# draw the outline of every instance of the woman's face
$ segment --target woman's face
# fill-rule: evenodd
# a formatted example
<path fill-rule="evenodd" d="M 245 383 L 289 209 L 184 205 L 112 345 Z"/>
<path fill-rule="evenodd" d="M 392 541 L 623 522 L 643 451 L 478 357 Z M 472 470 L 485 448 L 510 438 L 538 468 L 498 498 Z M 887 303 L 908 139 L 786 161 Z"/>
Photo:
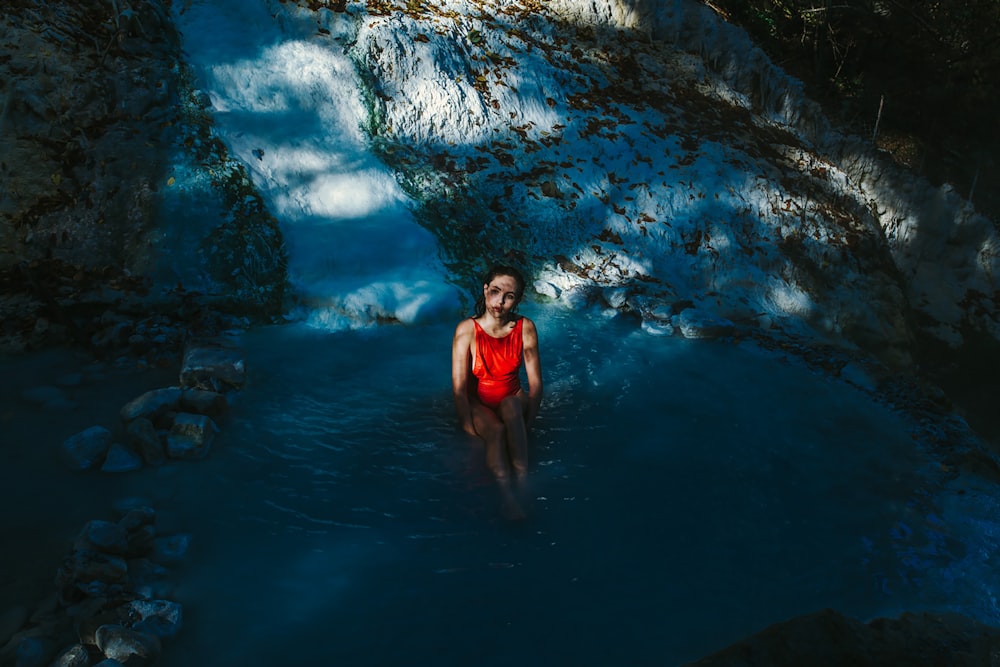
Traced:
<path fill-rule="evenodd" d="M 494 316 L 500 319 L 505 319 L 517 305 L 518 301 L 517 291 L 518 287 L 517 281 L 511 276 L 500 275 L 493 278 L 491 282 L 484 286 L 484 294 L 487 311 Z"/>

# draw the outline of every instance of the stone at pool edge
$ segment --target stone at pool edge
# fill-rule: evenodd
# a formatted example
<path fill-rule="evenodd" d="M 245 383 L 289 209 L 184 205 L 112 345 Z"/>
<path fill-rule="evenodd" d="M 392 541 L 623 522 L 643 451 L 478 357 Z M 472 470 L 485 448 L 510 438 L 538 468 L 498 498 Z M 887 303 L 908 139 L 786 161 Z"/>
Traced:
<path fill-rule="evenodd" d="M 128 423 L 126 430 L 126 435 L 131 446 L 135 448 L 146 464 L 153 466 L 159 466 L 166 462 L 166 453 L 160 435 L 151 421 L 143 416 Z"/>
<path fill-rule="evenodd" d="M 179 378 L 181 386 L 185 388 L 204 389 L 215 391 L 220 393 L 232 389 L 241 389 L 246 382 L 246 369 L 242 352 L 233 342 L 226 339 L 211 339 L 192 342 L 184 352 Z"/>
<path fill-rule="evenodd" d="M 221 415 L 228 407 L 228 402 L 224 394 L 208 390 L 177 387 L 165 387 L 148 391 L 126 403 L 118 414 L 124 423 L 129 424 L 139 419 L 147 419 L 154 423 L 162 421 L 173 413 L 184 411 L 213 416 Z"/>
<path fill-rule="evenodd" d="M 180 459 L 189 460 L 206 458 L 215 435 L 219 430 L 214 421 L 206 415 L 187 413 L 178 413 L 175 417 L 173 425 L 167 436 L 166 445 L 167 456 L 172 459 Z"/>
<path fill-rule="evenodd" d="M 181 387 L 168 387 L 148 391 L 128 402 L 120 410 L 120 417 L 123 422 L 128 423 L 140 418 L 145 418 L 154 422 L 159 418 L 172 411 L 176 411 L 180 403 L 182 392 Z"/>

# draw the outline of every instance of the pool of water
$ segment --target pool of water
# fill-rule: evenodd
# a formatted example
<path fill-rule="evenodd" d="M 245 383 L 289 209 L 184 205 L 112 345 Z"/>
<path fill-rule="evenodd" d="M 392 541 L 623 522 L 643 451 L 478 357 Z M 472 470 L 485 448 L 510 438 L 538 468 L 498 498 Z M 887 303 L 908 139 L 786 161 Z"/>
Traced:
<path fill-rule="evenodd" d="M 208 460 L 136 474 L 167 522 L 194 534 L 195 541 L 176 596 L 185 604 L 187 628 L 168 648 L 165 664 L 441 664 L 667 664 L 696 658 L 780 619 L 829 607 L 863 618 L 952 602 L 928 571 L 957 557 L 928 537 L 922 458 L 914 450 L 908 424 L 850 387 L 745 346 L 647 336 L 631 323 L 558 311 L 538 310 L 547 392 L 543 412 L 532 435 L 529 517 L 507 522 L 478 446 L 455 427 L 449 384 L 450 324 L 326 333 L 297 325 L 253 331 L 244 340 L 251 376 Z"/>
<path fill-rule="evenodd" d="M 982 520 L 970 520 L 960 536 L 941 523 L 931 463 L 913 446 L 912 425 L 852 387 L 747 345 L 649 336 L 628 320 L 529 304 L 541 335 L 546 398 L 531 441 L 528 519 L 507 521 L 478 445 L 456 428 L 450 394 L 450 343 L 454 322 L 327 332 L 297 324 L 252 330 L 242 339 L 249 370 L 248 386 L 236 396 L 209 458 L 120 475 L 70 473 L 57 462 L 58 442 L 79 429 L 114 419 L 118 408 L 137 392 L 176 381 L 166 370 L 126 373 L 96 368 L 64 352 L 4 363 L 17 394 L 4 395 L 6 439 L 3 454 L 4 604 L 33 604 L 51 589 L 52 575 L 85 519 L 110 517 L 113 500 L 138 494 L 157 507 L 160 532 L 186 532 L 194 538 L 189 558 L 172 575 L 186 616 L 182 635 L 167 642 L 163 665 L 386 664 L 672 664 L 695 659 L 781 619 L 829 607 L 864 619 L 919 608 L 952 609 L 995 621 L 988 567 L 966 579 L 962 569 L 986 548 Z M 84 371 L 64 389 L 75 405 L 45 408 L 23 400 L 23 388 L 59 381 L 82 367 Z"/>

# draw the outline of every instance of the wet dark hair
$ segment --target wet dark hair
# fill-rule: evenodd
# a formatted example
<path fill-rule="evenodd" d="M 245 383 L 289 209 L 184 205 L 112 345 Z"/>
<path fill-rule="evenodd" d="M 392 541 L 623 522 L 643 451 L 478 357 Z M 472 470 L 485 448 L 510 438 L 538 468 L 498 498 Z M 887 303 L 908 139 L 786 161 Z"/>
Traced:
<path fill-rule="evenodd" d="M 516 299 L 519 303 L 525 291 L 525 279 L 519 270 L 511 266 L 505 265 L 494 265 L 485 275 L 480 284 L 487 285 L 495 278 L 499 276 L 508 276 L 514 278 L 517 285 Z M 486 306 L 485 295 L 480 292 L 475 303 L 474 318 L 482 317 L 486 311 Z"/>

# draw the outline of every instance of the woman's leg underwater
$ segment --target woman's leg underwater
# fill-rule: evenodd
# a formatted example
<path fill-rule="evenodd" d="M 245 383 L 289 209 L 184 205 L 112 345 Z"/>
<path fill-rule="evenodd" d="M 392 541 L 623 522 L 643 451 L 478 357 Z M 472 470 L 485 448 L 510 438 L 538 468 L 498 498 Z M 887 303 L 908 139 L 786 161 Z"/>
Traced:
<path fill-rule="evenodd" d="M 509 465 L 506 450 L 506 430 L 503 423 L 495 412 L 477 401 L 472 401 L 472 407 L 473 424 L 477 432 L 484 442 L 487 466 L 498 480 L 507 480 L 509 476 Z"/>
<path fill-rule="evenodd" d="M 523 480 L 527 474 L 528 464 L 527 441 L 527 430 L 525 420 L 527 405 L 525 397 L 521 394 L 504 398 L 498 409 L 500 419 L 503 423 L 505 434 L 505 448 L 515 475 L 519 480 Z"/>
<path fill-rule="evenodd" d="M 474 427 L 485 443 L 486 462 L 497 481 L 499 491 L 501 495 L 503 514 L 509 519 L 523 519 L 525 515 L 513 491 L 510 475 L 511 464 L 508 449 L 507 429 L 497 414 L 477 401 L 473 401 L 472 406 Z M 515 474 L 521 479 L 520 473 L 515 466 Z"/>

